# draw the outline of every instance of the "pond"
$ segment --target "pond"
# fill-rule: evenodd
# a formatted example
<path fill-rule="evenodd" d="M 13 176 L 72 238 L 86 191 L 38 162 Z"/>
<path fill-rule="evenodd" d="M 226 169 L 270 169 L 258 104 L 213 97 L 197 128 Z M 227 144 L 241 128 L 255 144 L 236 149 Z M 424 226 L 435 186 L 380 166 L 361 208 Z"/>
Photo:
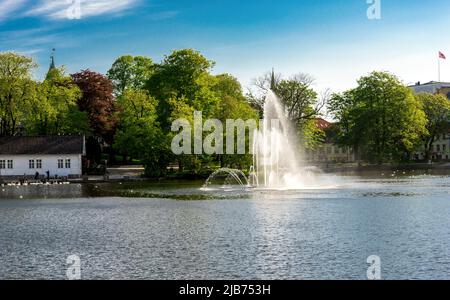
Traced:
<path fill-rule="evenodd" d="M 66 279 L 67 257 L 75 254 L 81 259 L 81 275 L 83 279 L 367 279 L 368 257 L 375 255 L 381 259 L 381 275 L 383 279 L 450 279 L 450 176 L 413 173 L 354 175 L 325 175 L 331 184 L 321 189 L 286 190 L 269 190 L 234 187 L 202 189 L 202 182 L 149 182 L 46 186 L 0 187 L 0 279 Z"/>

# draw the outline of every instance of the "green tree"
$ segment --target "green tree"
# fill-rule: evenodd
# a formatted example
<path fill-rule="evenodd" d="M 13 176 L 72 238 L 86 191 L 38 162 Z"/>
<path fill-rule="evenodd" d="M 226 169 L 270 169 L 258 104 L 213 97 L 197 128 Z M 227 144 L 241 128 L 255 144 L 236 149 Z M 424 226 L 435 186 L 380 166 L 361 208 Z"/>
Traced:
<path fill-rule="evenodd" d="M 194 121 L 194 113 L 195 109 L 191 106 L 187 104 L 187 99 L 184 97 L 177 98 L 175 96 L 168 100 L 169 107 L 170 105 L 171 116 L 169 120 L 171 124 L 176 120 L 182 119 L 188 121 L 193 127 Z M 201 155 L 185 154 L 180 154 L 182 155 L 177 155 L 175 159 L 178 163 L 179 169 L 181 172 L 188 171 L 195 173 L 199 173 L 202 168 L 202 164 Z M 168 139 L 172 140 L 177 133 L 175 132 L 169 132 L 168 135 Z M 194 138 L 194 133 L 195 132 L 191 131 L 191 135 L 192 141 Z M 193 146 L 191 143 L 191 151 Z"/>
<path fill-rule="evenodd" d="M 142 159 L 144 151 L 148 145 L 147 142 L 152 142 L 152 137 L 156 134 L 153 132 L 159 130 L 157 122 L 156 108 L 157 104 L 155 99 L 149 96 L 148 92 L 141 90 L 127 89 L 117 100 L 117 106 L 119 123 L 115 137 L 114 148 L 125 156 L 124 157 L 130 156 L 135 158 Z"/>
<path fill-rule="evenodd" d="M 300 144 L 301 147 L 306 150 L 312 150 L 316 149 L 323 144 L 326 138 L 326 132 L 322 129 L 317 126 L 317 119 L 304 119 L 297 125 Z"/>
<path fill-rule="evenodd" d="M 171 105 L 169 102 L 172 98 L 184 99 L 188 105 L 204 112 L 210 111 L 209 107 L 211 102 L 218 101 L 210 94 L 209 83 L 211 82 L 209 73 L 214 63 L 206 58 L 198 52 L 191 49 L 184 49 L 175 51 L 164 59 L 162 63 L 155 65 L 154 73 L 149 80 L 146 86 L 151 95 L 157 99 L 158 103 L 158 111 L 159 121 L 162 127 L 166 131 L 170 131 Z"/>
<path fill-rule="evenodd" d="M 421 136 L 424 144 L 426 160 L 431 160 L 432 149 L 433 143 L 437 140 L 439 135 L 447 134 L 450 127 L 450 101 L 445 96 L 440 94 L 435 94 L 421 93 L 416 95 L 417 100 L 421 103 L 425 113 L 428 120 L 426 127 L 427 132 Z"/>
<path fill-rule="evenodd" d="M 225 126 L 227 119 L 236 120 L 241 120 L 245 121 L 254 119 L 257 124 L 259 121 L 259 114 L 257 110 L 253 108 L 244 95 L 241 85 L 237 79 L 228 74 L 223 74 L 215 76 L 215 82 L 212 88 L 220 100 L 220 102 L 214 115 L 217 119 L 221 120 Z M 248 154 L 239 154 L 229 155 L 225 154 L 219 156 L 220 163 L 222 167 L 227 167 L 236 168 L 244 170 L 249 168 L 253 163 L 253 156 L 247 153 Z M 248 138 L 252 133 L 246 131 L 246 149 L 249 150 L 251 146 Z M 227 138 L 227 129 L 224 125 L 224 142 Z M 237 143 L 235 143 L 235 151 L 237 151 Z M 237 135 L 237 131 L 233 134 Z"/>
<path fill-rule="evenodd" d="M 343 127 L 341 134 L 341 142 L 349 146 L 353 146 L 361 158 L 380 164 L 387 161 L 396 161 L 408 158 L 410 153 L 418 143 L 421 137 L 426 131 L 426 117 L 421 104 L 414 96 L 411 90 L 400 82 L 398 78 L 387 72 L 374 72 L 358 80 L 358 87 L 341 95 L 335 95 L 330 102 L 329 109 Z"/>
<path fill-rule="evenodd" d="M 118 119 L 120 120 L 115 137 L 114 148 L 126 157 L 128 156 L 139 159 L 143 162 L 145 169 L 145 174 L 150 177 L 158 177 L 163 176 L 167 173 L 167 168 L 172 159 L 170 144 L 166 136 L 162 131 L 157 120 L 157 101 L 144 90 L 134 89 L 126 89 L 124 93 L 119 97 L 117 101 Z"/>
<path fill-rule="evenodd" d="M 36 96 L 36 82 L 32 80 L 32 71 L 38 66 L 31 58 L 10 52 L 5 53 L 0 53 L 0 135 L 14 135 L 18 133 L 32 106 L 33 100 Z"/>
<path fill-rule="evenodd" d="M 26 125 L 28 133 L 38 135 L 53 135 L 76 134 L 87 134 L 90 132 L 87 114 L 79 110 L 77 104 L 82 95 L 80 89 L 75 85 L 70 77 L 66 76 L 63 68 L 50 70 L 45 80 L 37 85 L 37 94 L 30 109 L 31 113 L 27 118 Z"/>
<path fill-rule="evenodd" d="M 216 79 L 210 72 L 215 63 L 207 59 L 200 53 L 191 49 L 175 50 L 169 55 L 159 64 L 155 65 L 154 73 L 149 80 L 146 87 L 149 92 L 158 102 L 157 112 L 158 116 L 158 120 L 162 130 L 165 134 L 165 139 L 169 146 L 174 135 L 171 131 L 171 125 L 174 120 L 179 119 L 183 119 L 192 120 L 194 111 L 201 111 L 204 118 L 213 118 L 220 100 L 217 94 L 213 89 Z M 212 156 L 202 155 L 181 155 L 176 157 L 181 171 L 185 170 L 196 174 L 209 165 L 213 160 Z"/>
<path fill-rule="evenodd" d="M 354 90 L 349 90 L 339 94 L 337 93 L 333 94 L 327 104 L 327 110 L 333 119 L 338 121 L 334 136 L 334 142 L 343 145 L 348 146 L 355 150 L 357 149 L 360 142 L 362 136 L 358 135 L 359 129 L 355 126 L 359 125 L 353 122 L 352 115 L 352 108 L 356 107 L 356 102 L 354 92 Z"/>
<path fill-rule="evenodd" d="M 107 74 L 108 78 L 113 82 L 115 90 L 116 95 L 121 96 L 127 88 L 138 89 L 142 89 L 153 74 L 153 70 L 154 66 L 152 59 L 147 57 L 139 56 L 134 56 L 127 55 L 120 57 L 115 61 L 110 69 Z"/>
<path fill-rule="evenodd" d="M 318 95 L 311 86 L 314 81 L 308 74 L 299 74 L 288 80 L 281 80 L 275 87 L 275 92 L 282 101 L 287 111 L 287 117 L 295 123 L 299 123 L 303 120 L 314 119 L 319 115 L 324 102 L 318 103 Z"/>

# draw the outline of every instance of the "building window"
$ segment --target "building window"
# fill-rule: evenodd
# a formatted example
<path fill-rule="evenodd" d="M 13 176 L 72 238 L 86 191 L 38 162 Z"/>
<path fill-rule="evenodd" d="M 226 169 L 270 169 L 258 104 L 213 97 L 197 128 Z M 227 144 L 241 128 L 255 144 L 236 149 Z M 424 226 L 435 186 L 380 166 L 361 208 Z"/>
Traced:
<path fill-rule="evenodd" d="M 0 169 L 5 169 L 5 160 L 0 160 Z"/>
<path fill-rule="evenodd" d="M 62 164 L 64 163 L 63 159 L 58 159 L 58 169 L 63 169 L 64 165 Z"/>
<path fill-rule="evenodd" d="M 35 161 L 33 160 L 29 160 L 29 169 L 34 169 L 35 167 Z"/>
<path fill-rule="evenodd" d="M 13 169 L 13 160 L 8 160 L 7 163 L 7 168 L 9 169 Z"/>
<path fill-rule="evenodd" d="M 36 169 L 42 169 L 42 160 L 41 159 L 37 159 L 36 162 Z"/>
<path fill-rule="evenodd" d="M 440 152 L 440 145 L 436 145 L 436 152 Z"/>
<path fill-rule="evenodd" d="M 65 168 L 70 169 L 71 167 L 71 160 L 70 159 L 66 159 L 65 162 Z"/>

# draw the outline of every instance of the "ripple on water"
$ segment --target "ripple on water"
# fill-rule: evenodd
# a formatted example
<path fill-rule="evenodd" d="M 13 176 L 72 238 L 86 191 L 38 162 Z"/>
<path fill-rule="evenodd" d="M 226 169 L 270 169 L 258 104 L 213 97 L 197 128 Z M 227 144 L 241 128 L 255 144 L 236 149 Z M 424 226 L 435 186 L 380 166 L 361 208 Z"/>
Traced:
<path fill-rule="evenodd" d="M 119 191 L 130 190 L 157 195 L 175 195 L 177 198 L 165 197 L 137 198 L 98 194 L 89 187 L 66 187 L 62 190 L 48 190 L 47 199 L 37 197 L 29 190 L 14 189 L 26 199 L 17 199 L 14 193 L 0 194 L 0 279 L 35 279 L 39 278 L 64 279 L 67 267 L 66 260 L 70 254 L 79 255 L 82 261 L 82 276 L 86 279 L 365 279 L 368 255 L 378 255 L 382 259 L 383 279 L 449 279 L 450 252 L 450 213 L 449 188 L 442 184 L 450 178 L 434 177 L 386 183 L 381 180 L 368 183 L 351 176 L 336 189 L 270 191 L 262 190 L 200 191 L 201 183 L 192 185 L 120 185 Z M 211 194 L 214 198 L 185 201 L 185 196 Z M 97 190 L 108 189 L 106 185 L 99 185 Z"/>

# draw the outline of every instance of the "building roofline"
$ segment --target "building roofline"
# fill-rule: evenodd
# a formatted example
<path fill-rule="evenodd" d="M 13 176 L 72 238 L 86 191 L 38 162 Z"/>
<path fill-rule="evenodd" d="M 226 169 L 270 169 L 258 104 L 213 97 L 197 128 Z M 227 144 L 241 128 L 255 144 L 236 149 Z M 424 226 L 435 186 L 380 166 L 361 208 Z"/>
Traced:
<path fill-rule="evenodd" d="M 450 86 L 450 82 L 434 81 L 429 81 L 431 82 L 423 83 L 418 82 L 415 84 L 407 86 L 410 87 L 416 87 L 420 86 L 437 85 L 446 85 Z"/>
<path fill-rule="evenodd" d="M 80 135 L 69 135 L 59 136 L 56 135 L 52 136 L 6 136 L 0 137 L 0 155 L 26 155 L 33 154 L 46 155 L 79 154 L 83 155 L 85 152 L 85 143 L 84 136 Z"/>

